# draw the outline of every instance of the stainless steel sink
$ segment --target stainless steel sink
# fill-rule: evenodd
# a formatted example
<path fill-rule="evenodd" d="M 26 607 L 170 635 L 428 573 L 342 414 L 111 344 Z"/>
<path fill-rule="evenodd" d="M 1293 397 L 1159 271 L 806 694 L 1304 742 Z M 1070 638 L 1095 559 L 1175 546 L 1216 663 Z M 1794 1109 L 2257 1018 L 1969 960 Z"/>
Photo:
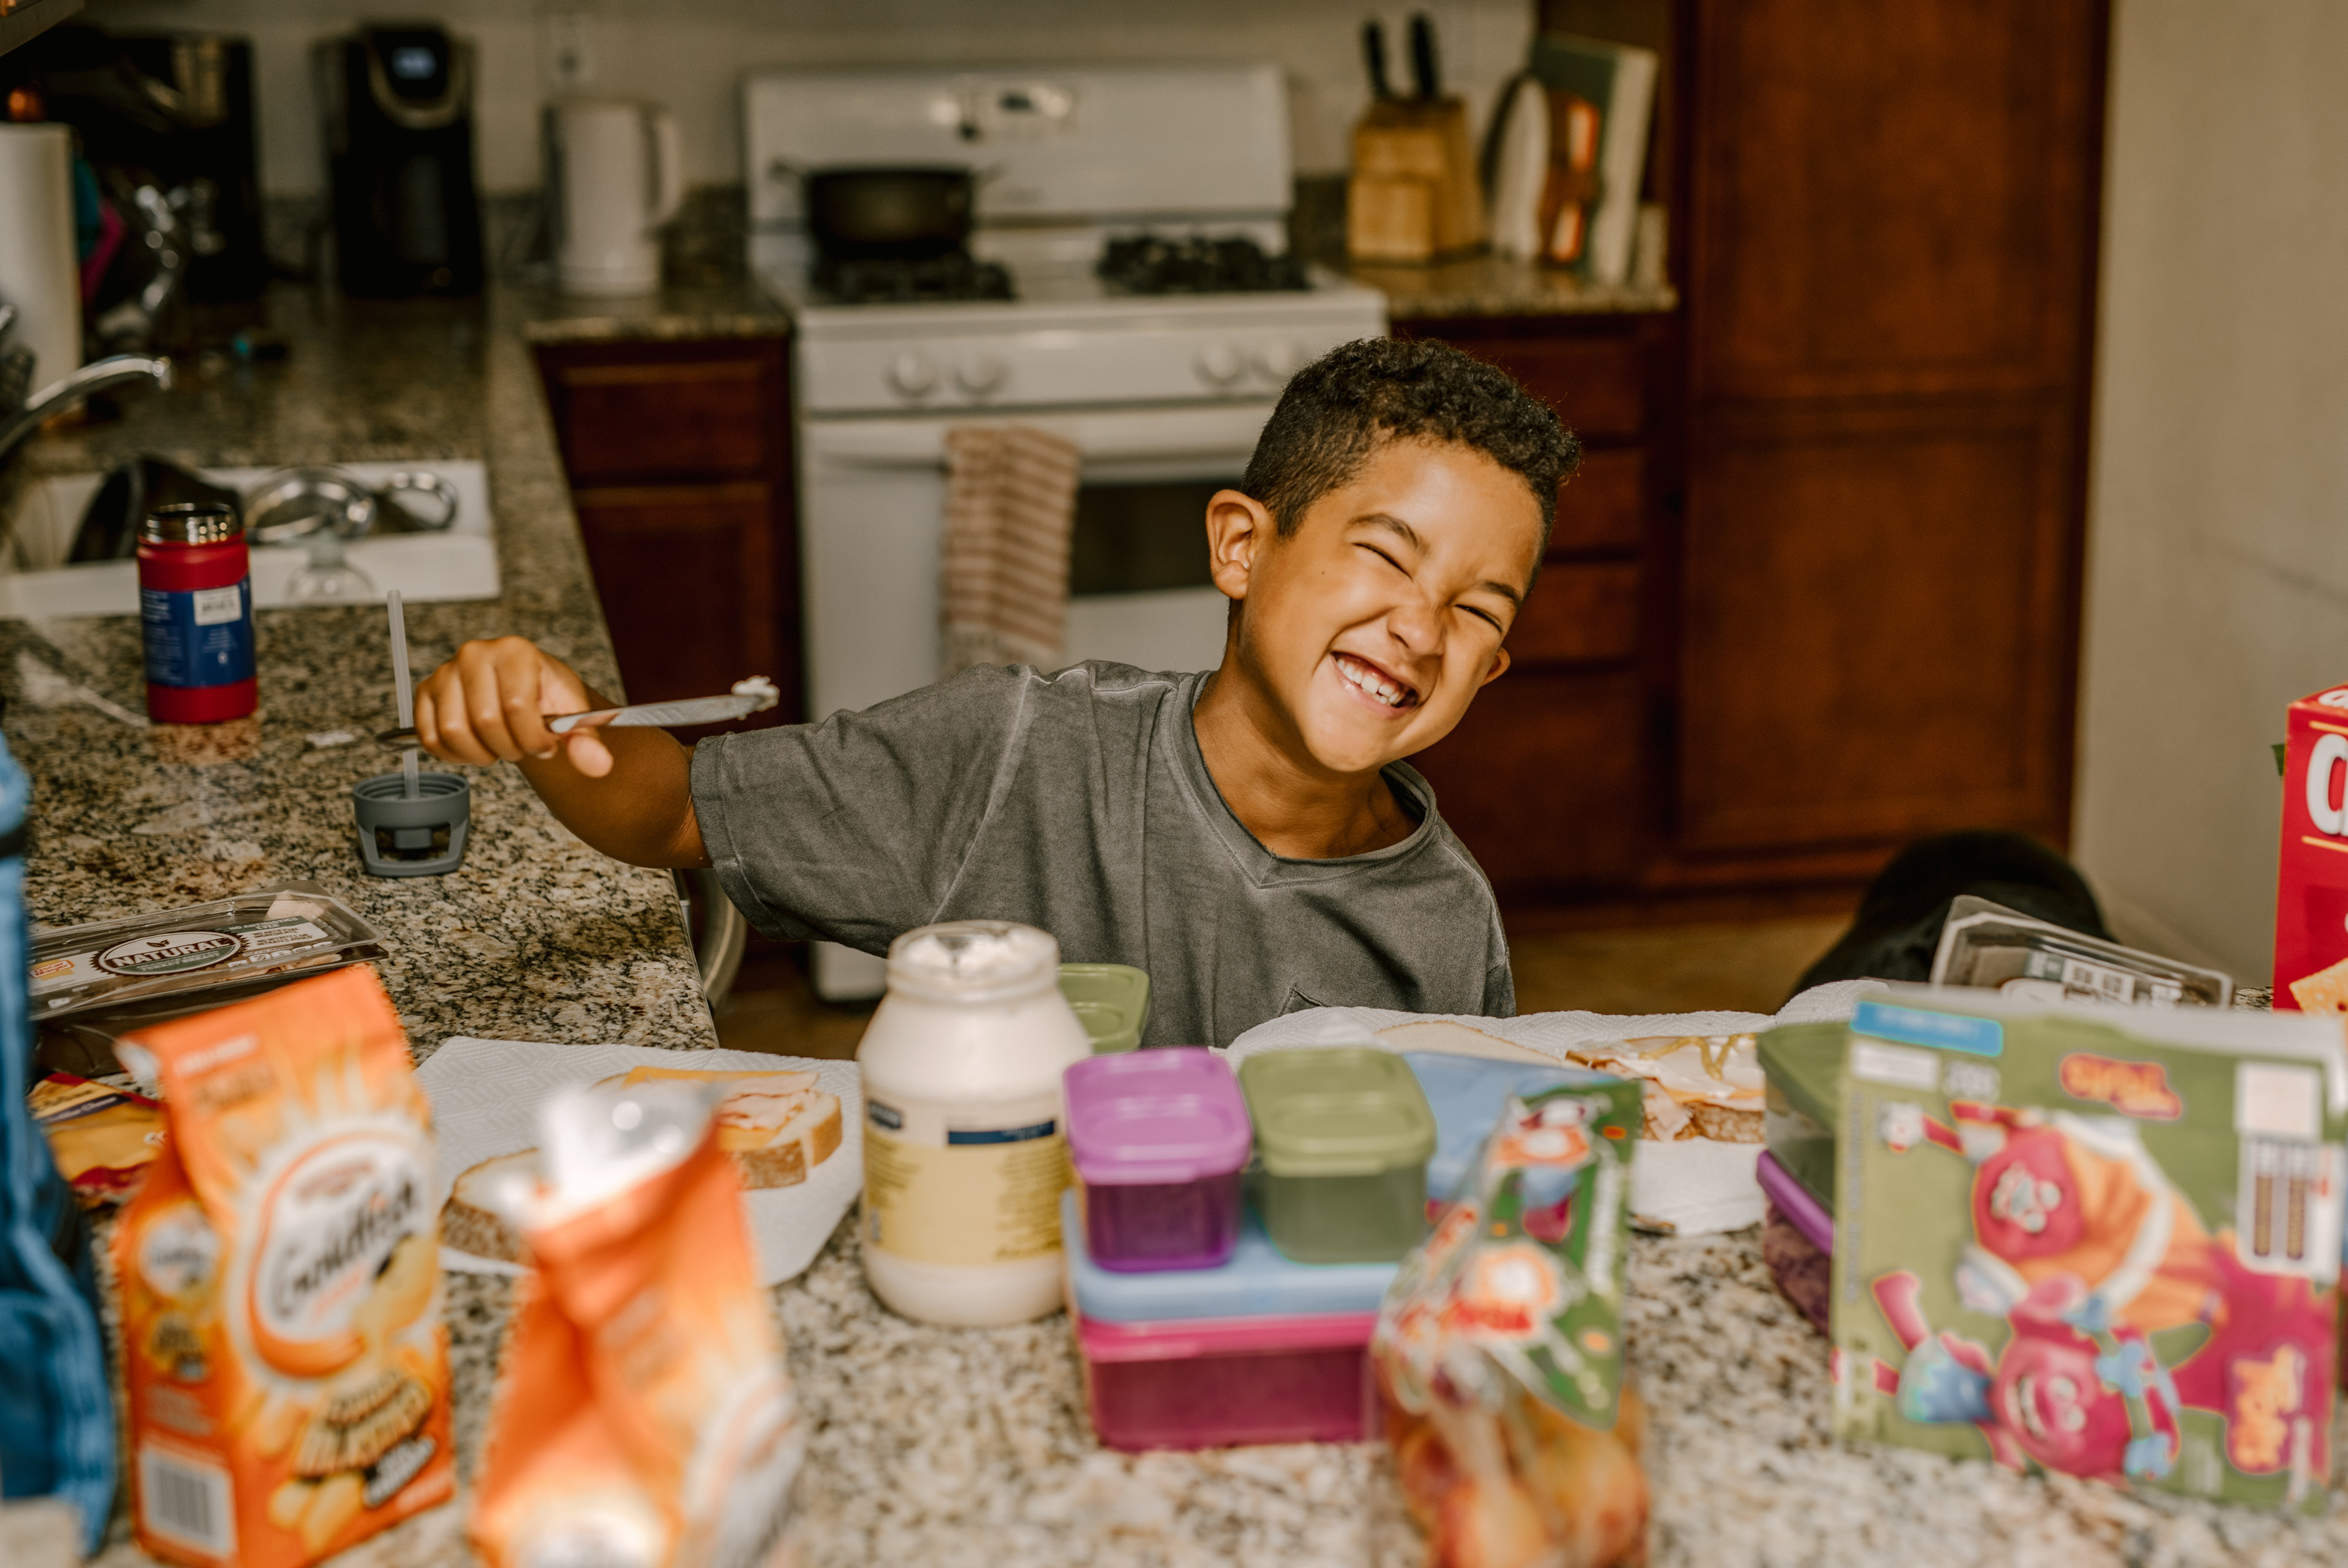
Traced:
<path fill-rule="evenodd" d="M 64 565 L 83 514 L 103 480 L 102 474 L 53 476 L 29 487 L 10 522 L 9 546 L 0 552 L 0 619 L 137 613 L 139 607 L 135 563 L 124 560 Z M 472 459 L 337 464 L 374 485 L 398 469 L 428 470 L 448 478 L 460 497 L 457 518 L 448 532 L 361 538 L 345 545 L 346 559 L 371 579 L 379 594 L 397 589 L 407 601 L 492 599 L 499 593 L 499 567 L 491 532 L 486 467 Z M 255 608 L 284 607 L 288 581 L 308 559 L 300 545 L 252 549 Z M 254 468 L 200 469 L 206 478 L 244 492 L 273 470 Z"/>

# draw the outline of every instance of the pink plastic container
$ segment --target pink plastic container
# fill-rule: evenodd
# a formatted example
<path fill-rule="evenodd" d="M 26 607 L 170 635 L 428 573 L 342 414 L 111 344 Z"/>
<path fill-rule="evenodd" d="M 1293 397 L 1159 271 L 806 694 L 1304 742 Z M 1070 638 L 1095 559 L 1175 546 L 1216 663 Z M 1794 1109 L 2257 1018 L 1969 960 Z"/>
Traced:
<path fill-rule="evenodd" d="M 1756 1178 L 1766 1197 L 1763 1237 L 1764 1261 L 1783 1293 L 1822 1334 L 1829 1332 L 1833 1220 L 1818 1200 L 1766 1150 L 1756 1161 Z"/>
<path fill-rule="evenodd" d="M 1304 1441 L 1365 1441 L 1379 1434 L 1377 1395 L 1367 1353 L 1377 1314 L 1362 1313 L 1115 1324 L 1074 1316 L 1094 1428 L 1105 1445 L 1129 1451 Z"/>
<path fill-rule="evenodd" d="M 1069 1149 L 1081 1185 L 1086 1250 L 1098 1267 L 1122 1272 L 1211 1268 L 1230 1258 L 1240 1233 L 1241 1172 L 1247 1161 L 1251 1137 L 1244 1099 L 1228 1065 L 1205 1049 L 1180 1046 L 1094 1057 L 1072 1065 L 1065 1074 Z"/>

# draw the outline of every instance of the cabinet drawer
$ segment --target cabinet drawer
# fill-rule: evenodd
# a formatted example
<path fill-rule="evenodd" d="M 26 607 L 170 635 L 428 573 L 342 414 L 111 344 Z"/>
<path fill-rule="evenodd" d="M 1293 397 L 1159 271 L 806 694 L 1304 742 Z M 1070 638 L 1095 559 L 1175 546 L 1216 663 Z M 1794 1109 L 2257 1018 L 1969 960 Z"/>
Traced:
<path fill-rule="evenodd" d="M 766 366 L 759 359 L 747 358 L 702 361 L 562 364 L 552 368 L 555 413 L 567 467 L 574 483 L 625 478 L 750 477 L 764 473 L 771 446 L 781 439 L 786 410 L 770 406 Z"/>
<path fill-rule="evenodd" d="M 1602 549 L 1635 549 L 1643 542 L 1644 529 L 1646 454 L 1643 448 L 1601 448 L 1585 452 L 1578 473 L 1560 488 L 1550 548 L 1551 555 Z"/>
<path fill-rule="evenodd" d="M 1634 436 L 1644 427 L 1646 405 L 1643 358 L 1636 341 L 1627 338 L 1588 339 L 1563 337 L 1461 342 L 1458 347 L 1503 369 L 1557 411 L 1568 427 L 1582 438 Z"/>
<path fill-rule="evenodd" d="M 1640 569 L 1634 563 L 1555 563 L 1547 567 L 1509 635 L 1507 644 L 1514 660 L 1529 666 L 1625 660 L 1636 654 L 1638 640 Z"/>

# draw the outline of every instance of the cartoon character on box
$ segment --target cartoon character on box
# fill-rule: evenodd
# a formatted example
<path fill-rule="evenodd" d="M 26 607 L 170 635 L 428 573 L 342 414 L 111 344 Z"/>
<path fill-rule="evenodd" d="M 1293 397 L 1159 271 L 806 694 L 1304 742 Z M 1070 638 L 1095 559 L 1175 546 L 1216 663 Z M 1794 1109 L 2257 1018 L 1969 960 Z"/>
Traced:
<path fill-rule="evenodd" d="M 2039 1286 L 2058 1280 L 2076 1281 L 2114 1321 L 2146 1336 L 2206 1317 L 2217 1283 L 2214 1243 L 2200 1219 L 2146 1151 L 2134 1123 L 2119 1118 L 2038 1113 L 1959 1101 L 1951 1106 L 1955 1147 L 1976 1163 L 1971 1204 L 1973 1237 L 1958 1276 L 1962 1296 L 1977 1310 L 2001 1314 L 2013 1310 Z"/>
<path fill-rule="evenodd" d="M 2007 1316 L 2012 1335 L 1993 1359 L 1984 1346 L 1947 1330 L 1932 1332 L 1920 1307 L 1921 1280 L 1902 1269 L 1879 1277 L 1870 1286 L 1879 1309 L 1909 1353 L 1897 1370 L 1879 1361 L 1874 1369 L 1878 1389 L 1892 1394 L 1902 1418 L 1920 1423 L 1970 1421 L 1982 1430 L 1998 1462 L 2021 1470 L 2026 1458 L 2050 1471 L 2119 1482 L 2164 1478 L 2175 1465 L 2180 1435 L 2178 1390 L 2140 1329 L 2115 1325 L 2075 1279 L 2051 1279 L 2034 1288 Z"/>
<path fill-rule="evenodd" d="M 1898 1369 L 1879 1361 L 1873 1377 L 1906 1420 L 1973 1423 L 1985 1434 L 1999 1462 L 2121 1482 L 2165 1479 L 2178 1462 L 2184 1408 L 2213 1411 L 2228 1421 L 2227 1459 L 2243 1473 L 2327 1474 L 2326 1435 L 2295 1411 L 2319 1409 L 2333 1371 L 2333 1319 L 2330 1296 L 2302 1277 L 2260 1274 L 2240 1261 L 2230 1229 L 2211 1234 L 2147 1153 L 2132 1122 L 1953 1102 L 1950 1125 L 1926 1117 L 1922 1140 L 1973 1160 L 1972 1235 L 1954 1273 L 1958 1296 L 1969 1309 L 2005 1318 L 2011 1336 L 1998 1351 L 1925 1321 L 1917 1275 L 1900 1269 L 1870 1282 L 1877 1307 L 1909 1354 Z M 2175 1116 L 2165 1085 L 2147 1079 L 2127 1105 L 2136 1114 Z M 2075 1057 L 2083 1071 L 2131 1065 Z M 2152 1342 L 2160 1334 L 2174 1359 L 2165 1366 Z"/>

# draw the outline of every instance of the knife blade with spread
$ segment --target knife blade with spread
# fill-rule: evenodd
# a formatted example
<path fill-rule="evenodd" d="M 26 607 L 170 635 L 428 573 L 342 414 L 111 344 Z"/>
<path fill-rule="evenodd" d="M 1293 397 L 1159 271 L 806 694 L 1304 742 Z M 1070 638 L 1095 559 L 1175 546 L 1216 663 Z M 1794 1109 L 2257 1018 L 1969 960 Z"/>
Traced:
<path fill-rule="evenodd" d="M 581 728 L 687 726 L 727 722 L 776 707 L 780 691 L 769 678 L 756 675 L 735 683 L 729 694 L 601 709 L 548 718 L 546 726 L 553 733 L 562 736 Z M 413 727 L 379 732 L 375 738 L 380 745 L 396 748 L 418 744 L 417 732 Z"/>

